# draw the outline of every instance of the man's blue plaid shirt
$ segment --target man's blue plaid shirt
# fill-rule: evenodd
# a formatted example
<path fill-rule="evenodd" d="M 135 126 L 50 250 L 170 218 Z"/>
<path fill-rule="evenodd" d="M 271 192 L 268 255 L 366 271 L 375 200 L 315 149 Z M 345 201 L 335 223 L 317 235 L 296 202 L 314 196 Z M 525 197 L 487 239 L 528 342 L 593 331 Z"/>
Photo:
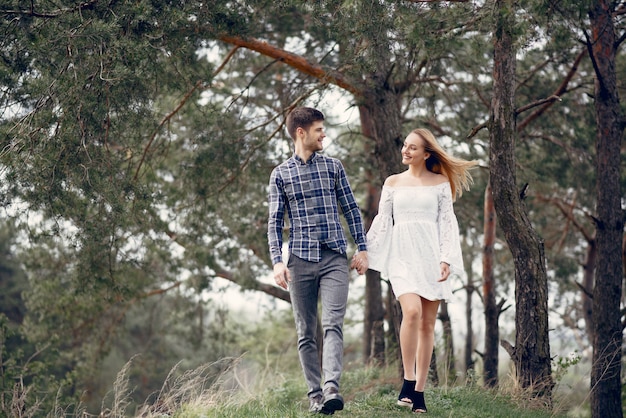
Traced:
<path fill-rule="evenodd" d="M 289 251 L 300 258 L 315 262 L 320 261 L 322 244 L 345 255 L 347 248 L 346 237 L 339 218 L 339 206 L 347 222 L 350 232 L 360 251 L 366 251 L 366 237 L 360 212 L 351 189 L 343 166 L 339 160 L 314 153 L 306 163 L 295 154 L 272 171 L 269 184 L 269 203 L 268 240 L 273 265 L 282 261 L 282 254 L 284 215 L 287 209 L 290 224 Z"/>

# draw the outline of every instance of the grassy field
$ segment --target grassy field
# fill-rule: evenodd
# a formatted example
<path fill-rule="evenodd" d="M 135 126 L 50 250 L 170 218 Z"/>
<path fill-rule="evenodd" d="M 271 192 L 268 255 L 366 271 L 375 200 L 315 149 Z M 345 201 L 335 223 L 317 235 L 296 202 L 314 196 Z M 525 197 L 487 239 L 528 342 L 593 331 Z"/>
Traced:
<path fill-rule="evenodd" d="M 278 383 L 268 384 L 256 393 L 238 390 L 224 390 L 209 392 L 180 404 L 163 415 L 155 409 L 140 416 L 154 417 L 203 418 L 230 417 L 234 418 L 253 417 L 281 418 L 323 416 L 309 413 L 306 392 L 302 377 L 298 375 Z M 536 400 L 532 400 L 512 390 L 486 390 L 477 385 L 470 385 L 448 387 L 428 387 L 426 393 L 428 412 L 427 417 L 482 418 L 513 417 L 517 418 L 580 417 L 590 416 L 587 409 L 581 407 L 575 414 L 571 408 L 567 411 L 560 407 L 548 408 Z M 346 401 L 344 410 L 336 412 L 335 417 L 379 417 L 388 418 L 412 416 L 410 410 L 396 405 L 399 380 L 392 370 L 361 367 L 345 371 L 342 381 L 342 393 Z M 555 399 L 554 405 L 562 404 L 559 400 Z"/>

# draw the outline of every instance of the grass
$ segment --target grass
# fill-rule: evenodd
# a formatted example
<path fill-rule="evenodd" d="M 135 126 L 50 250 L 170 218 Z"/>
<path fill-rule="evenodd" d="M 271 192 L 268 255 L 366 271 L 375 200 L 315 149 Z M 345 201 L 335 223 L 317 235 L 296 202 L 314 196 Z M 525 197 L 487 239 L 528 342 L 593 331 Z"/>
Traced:
<path fill-rule="evenodd" d="M 244 391 L 212 387 L 197 402 L 189 398 L 175 410 L 169 410 L 167 416 L 158 413 L 138 415 L 144 417 L 207 418 L 237 418 L 246 417 L 289 418 L 317 416 L 308 412 L 308 402 L 302 376 L 298 375 L 291 378 L 265 379 L 260 386 L 265 388 L 256 392 Z M 548 409 L 538 402 L 527 399 L 520 393 L 507 393 L 503 390 L 486 390 L 474 384 L 449 387 L 427 387 L 426 400 L 429 412 L 425 417 L 484 418 L 510 417 L 521 418 L 561 418 L 572 417 L 565 412 L 560 412 Z M 396 402 L 400 379 L 396 375 L 397 371 L 391 369 L 356 367 L 345 370 L 342 380 L 342 393 L 346 402 L 344 410 L 335 414 L 337 418 L 380 417 L 388 418 L 412 416 L 409 409 L 397 406 Z M 222 383 L 227 383 L 230 379 L 224 379 Z M 280 380 L 271 384 L 269 380 Z"/>
<path fill-rule="evenodd" d="M 153 418 L 288 418 L 323 416 L 309 413 L 304 380 L 300 370 L 283 371 L 284 361 L 270 362 L 260 369 L 257 363 L 240 358 L 227 358 L 219 362 L 184 371 L 174 367 L 158 392 L 140 407 L 132 401 L 133 388 L 128 384 L 132 359 L 119 371 L 113 389 L 103 401 L 99 415 L 88 414 L 82 404 L 75 407 L 56 405 L 53 410 L 46 413 L 35 406 L 27 411 L 14 395 L 9 410 L 21 412 L 17 416 L 25 418 L 50 417 Z M 424 418 L 448 417 L 461 418 L 590 418 L 590 413 L 586 398 L 582 401 L 571 391 L 555 390 L 553 401 L 554 408 L 548 408 L 538 399 L 534 399 L 518 389 L 513 379 L 507 378 L 508 382 L 501 382 L 498 389 L 487 390 L 474 381 L 454 383 L 437 387 L 427 385 L 425 395 L 428 411 Z M 397 406 L 396 402 L 401 382 L 397 366 L 367 367 L 357 362 L 346 365 L 341 382 L 341 392 L 346 402 L 345 408 L 334 415 L 338 418 L 389 418 L 413 416 L 408 408 Z M 0 416 L 8 409 L 1 408 Z"/>

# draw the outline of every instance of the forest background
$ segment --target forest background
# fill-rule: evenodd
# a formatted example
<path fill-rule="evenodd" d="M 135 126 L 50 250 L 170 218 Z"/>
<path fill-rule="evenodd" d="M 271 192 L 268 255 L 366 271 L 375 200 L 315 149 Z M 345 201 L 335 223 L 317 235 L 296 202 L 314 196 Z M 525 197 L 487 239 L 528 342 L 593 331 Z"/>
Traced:
<path fill-rule="evenodd" d="M 536 386 L 533 396 L 550 398 L 559 366 L 580 360 L 593 416 L 621 416 L 624 244 L 623 104 L 626 63 L 621 47 L 626 36 L 624 2 L 592 1 L 271 1 L 31 1 L 3 0 L 0 4 L 2 40 L 0 68 L 1 285 L 0 384 L 3 408 L 16 395 L 26 408 L 84 404 L 98 411 L 117 373 L 131 358 L 135 400 L 140 403 L 157 391 L 173 368 L 182 371 L 208 364 L 228 370 L 228 361 L 246 353 L 251 371 L 266 357 L 296 350 L 287 294 L 267 280 L 271 270 L 266 241 L 266 191 L 270 170 L 292 154 L 292 144 L 284 129 L 285 114 L 296 105 L 316 106 L 326 113 L 329 138 L 325 152 L 343 161 L 368 225 L 374 215 L 383 178 L 402 169 L 398 152 L 404 137 L 414 127 L 428 127 L 454 155 L 480 161 L 473 187 L 456 203 L 468 276 L 455 283 L 456 310 L 442 305 L 437 360 L 452 379 L 477 374 L 485 386 L 495 387 L 502 373 L 515 373 L 521 387 Z M 348 326 L 361 340 L 349 358 L 369 365 L 397 362 L 398 310 L 386 281 L 371 271 L 354 282 Z M 224 280 L 240 289 L 242 306 L 255 293 L 263 294 L 266 306 L 254 318 L 242 317 L 237 307 L 219 302 Z"/>

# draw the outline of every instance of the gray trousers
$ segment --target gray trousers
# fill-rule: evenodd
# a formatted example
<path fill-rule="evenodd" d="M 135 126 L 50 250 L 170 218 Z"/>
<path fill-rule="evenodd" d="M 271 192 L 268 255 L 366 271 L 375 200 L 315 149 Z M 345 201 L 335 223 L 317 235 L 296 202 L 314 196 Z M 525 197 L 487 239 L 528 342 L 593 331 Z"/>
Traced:
<path fill-rule="evenodd" d="M 343 325 L 347 302 L 349 282 L 347 255 L 323 248 L 320 263 L 307 261 L 290 254 L 288 265 L 291 277 L 289 288 L 297 333 L 299 356 L 308 390 L 308 396 L 312 397 L 321 393 L 323 389 L 334 386 L 338 389 L 343 365 Z M 323 342 L 322 365 L 319 364 L 319 354 L 316 336 L 318 311 L 318 295 L 321 300 L 321 321 L 323 332 Z M 322 388 L 322 371 L 323 370 L 324 383 Z"/>

